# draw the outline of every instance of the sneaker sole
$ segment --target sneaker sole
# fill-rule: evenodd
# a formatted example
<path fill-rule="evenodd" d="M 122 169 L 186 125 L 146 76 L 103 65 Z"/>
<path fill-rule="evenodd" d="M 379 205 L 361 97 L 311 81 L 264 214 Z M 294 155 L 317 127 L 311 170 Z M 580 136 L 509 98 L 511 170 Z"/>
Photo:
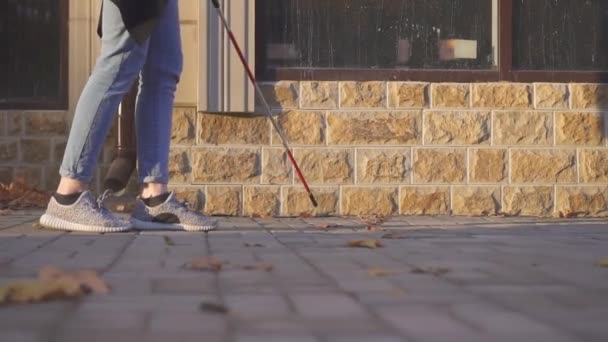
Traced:
<path fill-rule="evenodd" d="M 96 226 L 80 224 L 67 221 L 57 217 L 45 214 L 40 218 L 40 224 L 44 227 L 50 229 L 66 231 L 85 232 L 108 233 L 124 232 L 132 229 L 131 225 L 119 227 L 112 227 Z"/>
<path fill-rule="evenodd" d="M 138 230 L 184 230 L 190 232 L 206 232 L 215 230 L 217 228 L 215 225 L 199 226 L 180 224 L 173 224 L 154 222 L 147 221 L 143 221 L 136 219 L 132 218 L 131 222 L 134 228 Z"/>

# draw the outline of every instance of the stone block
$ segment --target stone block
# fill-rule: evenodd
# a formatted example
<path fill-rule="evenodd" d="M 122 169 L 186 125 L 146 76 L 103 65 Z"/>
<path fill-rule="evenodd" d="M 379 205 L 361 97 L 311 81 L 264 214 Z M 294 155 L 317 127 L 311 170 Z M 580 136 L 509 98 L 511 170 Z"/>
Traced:
<path fill-rule="evenodd" d="M 0 167 L 0 184 L 8 184 L 12 182 L 13 180 L 13 169 L 9 167 Z"/>
<path fill-rule="evenodd" d="M 198 127 L 199 143 L 219 145 L 224 144 L 242 144 L 265 145 L 269 144 L 270 140 L 270 126 L 267 118 L 263 116 L 251 117 L 235 117 L 223 115 L 199 113 Z"/>
<path fill-rule="evenodd" d="M 531 186 L 527 187 L 511 186 L 506 186 L 503 191 L 503 212 L 508 215 L 513 216 L 548 216 L 552 214 L 554 205 L 554 188 L 551 186 L 539 186 L 535 187 Z"/>
<path fill-rule="evenodd" d="M 261 84 L 260 86 L 265 97 L 272 109 L 281 109 L 298 108 L 299 100 L 299 82 L 295 81 L 281 81 L 271 84 Z"/>
<path fill-rule="evenodd" d="M 415 150 L 414 165 L 414 183 L 418 184 L 423 183 L 463 183 L 466 179 L 467 168 L 466 161 L 466 149 L 446 149 L 442 148 L 434 149 L 421 148 Z"/>
<path fill-rule="evenodd" d="M 241 205 L 242 203 L 242 186 L 208 186 L 207 188 L 205 202 L 205 213 L 209 215 L 232 216 L 236 216 L 241 215 L 242 211 Z"/>
<path fill-rule="evenodd" d="M 603 183 L 608 184 L 608 149 L 595 150 L 580 150 L 579 155 L 581 183 Z"/>
<path fill-rule="evenodd" d="M 352 184 L 354 177 L 354 169 L 353 154 L 352 150 L 332 149 L 333 150 L 319 149 L 296 149 L 295 154 L 296 160 L 308 182 L 312 184 Z"/>
<path fill-rule="evenodd" d="M 193 181 L 197 183 L 259 183 L 261 171 L 260 164 L 260 153 L 259 149 L 234 148 L 196 148 L 191 151 L 192 165 Z"/>
<path fill-rule="evenodd" d="M 195 143 L 196 139 L 196 108 L 175 108 L 173 112 L 172 121 L 172 130 L 171 143 L 179 145 L 191 145 Z"/>
<path fill-rule="evenodd" d="M 271 216 L 275 216 L 279 214 L 280 206 L 280 188 L 277 186 L 271 186 L 261 187 L 245 187 L 244 192 L 244 214 L 251 216 L 259 216 L 264 217 Z"/>
<path fill-rule="evenodd" d="M 51 154 L 51 144 L 49 139 L 21 139 L 20 143 L 21 147 L 21 158 L 23 162 L 28 163 L 46 163 L 50 162 Z"/>
<path fill-rule="evenodd" d="M 539 109 L 563 109 L 568 108 L 568 86 L 565 84 L 538 83 L 534 85 L 535 89 L 535 107 Z"/>
<path fill-rule="evenodd" d="M 301 84 L 301 108 L 310 109 L 336 109 L 338 106 L 338 82 L 303 81 Z"/>
<path fill-rule="evenodd" d="M 386 216 L 393 215 L 398 213 L 398 206 L 397 189 L 393 187 L 372 187 L 345 187 L 342 191 L 342 215 L 371 215 Z"/>
<path fill-rule="evenodd" d="M 500 196 L 501 192 L 499 187 L 471 187 L 459 186 L 453 188 L 452 199 L 452 214 L 459 215 L 483 216 L 492 215 L 496 215 L 500 209 Z"/>
<path fill-rule="evenodd" d="M 171 191 L 172 190 L 179 201 L 189 203 L 190 208 L 195 211 L 201 212 L 204 207 L 205 203 L 204 196 L 201 189 L 188 187 L 172 187 Z"/>
<path fill-rule="evenodd" d="M 571 84 L 571 105 L 573 109 L 597 109 L 604 110 L 608 109 L 608 85 L 604 84 Z"/>
<path fill-rule="evenodd" d="M 409 149 L 357 149 L 357 184 L 384 183 L 410 183 L 411 159 L 411 153 Z"/>
<path fill-rule="evenodd" d="M 553 124 L 552 113 L 548 112 L 518 111 L 511 111 L 507 112 L 494 112 L 493 142 L 497 145 L 552 145 L 553 141 Z"/>
<path fill-rule="evenodd" d="M 57 163 L 61 163 L 62 162 L 65 151 L 67 145 L 67 141 L 58 139 L 54 139 L 53 145 L 52 160 Z"/>
<path fill-rule="evenodd" d="M 292 173 L 291 164 L 284 149 L 274 148 L 264 148 L 262 153 L 263 157 L 262 166 L 262 183 L 267 184 L 291 184 L 292 180 Z"/>
<path fill-rule="evenodd" d="M 303 187 L 288 187 L 283 188 L 282 211 L 282 216 L 305 216 L 309 215 L 314 216 L 322 216 L 335 215 L 339 213 L 339 189 L 335 187 L 312 188 L 311 190 L 318 203 L 318 207 L 316 208 L 312 206 L 308 194 Z"/>
<path fill-rule="evenodd" d="M 400 206 L 402 215 L 446 215 L 450 213 L 450 191 L 449 187 L 420 187 L 408 186 L 401 188 L 401 193 Z"/>
<path fill-rule="evenodd" d="M 421 108 L 429 106 L 427 101 L 428 95 L 427 93 L 429 85 L 426 83 L 402 82 L 389 82 L 389 108 Z"/>
<path fill-rule="evenodd" d="M 582 112 L 575 113 L 569 112 L 556 113 L 556 136 L 558 145 L 574 145 L 597 146 L 603 144 L 604 130 L 604 113 Z"/>
<path fill-rule="evenodd" d="M 180 148 L 172 148 L 170 152 L 169 159 L 169 177 L 171 183 L 190 183 L 191 173 L 192 175 L 192 169 L 190 159 L 190 154 L 188 149 Z"/>
<path fill-rule="evenodd" d="M 54 164 L 48 165 L 43 168 L 45 184 L 42 188 L 43 190 L 52 191 L 56 189 L 59 184 L 61 177 L 59 173 L 60 164 Z"/>
<path fill-rule="evenodd" d="M 425 113 L 424 128 L 424 144 L 452 144 L 461 145 L 484 144 L 489 144 L 491 135 L 491 119 L 490 112 L 472 112 L 468 111 L 454 112 L 448 112 L 430 111 Z"/>
<path fill-rule="evenodd" d="M 578 216 L 583 216 L 604 217 L 608 216 L 608 187 L 604 186 L 597 187 L 575 186 L 559 186 L 557 189 L 557 212 L 567 216 L 573 215 Z"/>
<path fill-rule="evenodd" d="M 475 83 L 473 86 L 473 108 L 504 108 L 523 109 L 531 107 L 532 92 L 532 88 L 530 84 L 514 83 Z"/>
<path fill-rule="evenodd" d="M 328 114 L 328 144 L 333 145 L 412 145 L 419 144 L 421 140 L 421 135 L 422 125 L 421 121 L 422 113 L 418 111 L 401 111 L 399 112 L 334 112 Z"/>
<path fill-rule="evenodd" d="M 470 84 L 444 83 L 439 84 L 433 84 L 431 88 L 432 96 L 432 108 L 468 108 L 470 105 Z"/>
<path fill-rule="evenodd" d="M 21 136 L 23 132 L 23 116 L 24 116 L 22 112 L 6 112 L 6 134 L 9 136 Z"/>
<path fill-rule="evenodd" d="M 374 82 L 340 82 L 340 107 L 345 109 L 348 108 L 386 108 L 386 82 Z"/>
<path fill-rule="evenodd" d="M 576 166 L 576 150 L 565 150 L 535 149 L 521 150 L 511 150 L 511 179 L 513 183 L 569 183 L 576 182 L 577 178 Z"/>
<path fill-rule="evenodd" d="M 12 180 L 23 182 L 34 188 L 41 189 L 44 187 L 43 174 L 43 169 L 40 167 L 32 167 L 27 166 L 23 167 L 19 167 L 15 168 L 14 173 L 14 179 Z"/>
<path fill-rule="evenodd" d="M 18 145 L 17 141 L 13 140 L 0 140 L 0 163 L 16 162 L 18 159 Z"/>
<path fill-rule="evenodd" d="M 301 111 L 295 110 L 280 114 L 277 121 L 284 133 L 288 143 L 291 145 L 323 145 L 325 142 L 325 122 L 323 113 L 321 112 Z M 277 145 L 283 144 L 275 130 L 273 128 L 272 133 L 272 144 Z"/>
<path fill-rule="evenodd" d="M 25 135 L 30 136 L 38 137 L 45 136 L 62 136 L 66 135 L 68 126 L 63 112 L 25 112 L 23 119 L 25 123 Z"/>
<path fill-rule="evenodd" d="M 498 183 L 507 181 L 508 177 L 508 157 L 506 149 L 482 148 L 470 150 L 470 164 L 469 168 L 470 172 L 470 181 L 477 183 Z"/>

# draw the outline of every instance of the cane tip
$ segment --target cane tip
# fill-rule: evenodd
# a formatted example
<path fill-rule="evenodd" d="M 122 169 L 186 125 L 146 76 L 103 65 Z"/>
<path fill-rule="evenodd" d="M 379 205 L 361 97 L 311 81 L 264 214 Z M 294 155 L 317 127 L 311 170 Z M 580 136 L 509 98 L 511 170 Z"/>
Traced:
<path fill-rule="evenodd" d="M 318 207 L 318 204 L 313 194 L 311 193 L 310 192 L 309 197 L 311 202 L 315 208 Z"/>

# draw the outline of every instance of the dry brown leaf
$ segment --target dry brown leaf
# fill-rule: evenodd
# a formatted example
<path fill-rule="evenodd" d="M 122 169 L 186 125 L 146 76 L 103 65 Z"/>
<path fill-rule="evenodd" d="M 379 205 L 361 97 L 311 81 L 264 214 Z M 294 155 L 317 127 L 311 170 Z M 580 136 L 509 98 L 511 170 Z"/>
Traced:
<path fill-rule="evenodd" d="M 262 244 L 256 243 L 251 244 L 253 243 L 244 243 L 243 246 L 249 248 L 261 248 L 266 247 Z"/>
<path fill-rule="evenodd" d="M 602 259 L 598 261 L 597 265 L 601 267 L 605 267 L 608 268 L 608 259 Z"/>
<path fill-rule="evenodd" d="M 395 272 L 384 269 L 378 268 L 368 269 L 368 275 L 375 277 L 383 277 L 391 275 L 395 273 Z"/>
<path fill-rule="evenodd" d="M 186 267 L 193 270 L 203 271 L 220 272 L 224 264 L 221 260 L 211 257 L 201 257 L 203 258 L 198 258 L 191 261 Z"/>
<path fill-rule="evenodd" d="M 246 265 L 242 266 L 242 269 L 247 270 L 258 270 L 268 272 L 272 272 L 274 268 L 275 267 L 271 264 L 260 263 L 262 264 L 250 265 Z"/>
<path fill-rule="evenodd" d="M 385 234 L 380 238 L 385 239 L 407 239 L 407 236 L 404 234 L 388 233 L 386 234 Z"/>
<path fill-rule="evenodd" d="M 360 216 L 359 219 L 364 223 L 370 225 L 377 225 L 385 222 L 386 221 L 386 217 L 382 216 Z"/>
<path fill-rule="evenodd" d="M 441 276 L 451 271 L 447 268 L 437 267 L 416 267 L 410 272 L 417 274 L 429 274 L 435 276 Z"/>
<path fill-rule="evenodd" d="M 321 229 L 336 228 L 341 226 L 337 224 L 328 223 L 324 223 L 322 224 L 317 224 L 314 226 Z"/>
<path fill-rule="evenodd" d="M 44 282 L 58 281 L 67 286 L 78 286 L 87 292 L 91 292 L 95 294 L 108 294 L 110 291 L 110 287 L 100 278 L 96 272 L 90 270 L 86 270 L 71 272 L 66 272 L 54 266 L 44 266 L 39 272 L 38 279 Z"/>
<path fill-rule="evenodd" d="M 374 232 L 380 232 L 385 230 L 385 229 L 379 226 L 372 225 L 368 225 L 370 226 L 367 226 L 367 231 Z"/>
<path fill-rule="evenodd" d="M 14 214 L 14 211 L 10 209 L 0 209 L 0 216 L 8 216 Z"/>
<path fill-rule="evenodd" d="M 26 180 L 22 177 L 16 179 L 13 183 L 7 184 L 0 184 L 0 208 L 4 209 L 6 208 L 16 210 L 30 208 L 46 208 L 51 195 L 49 192 L 45 192 L 35 189 L 27 184 Z"/>
<path fill-rule="evenodd" d="M 263 219 L 271 217 L 270 215 L 263 213 L 254 213 L 249 217 L 254 218 L 258 218 Z"/>
<path fill-rule="evenodd" d="M 207 302 L 204 302 L 200 304 L 199 309 L 204 312 L 207 312 L 221 314 L 228 314 L 229 312 L 228 308 L 223 305 L 220 304 Z"/>
<path fill-rule="evenodd" d="M 384 245 L 381 241 L 373 239 L 363 239 L 359 240 L 352 240 L 348 242 L 348 247 L 368 248 L 372 249 L 384 247 Z"/>
<path fill-rule="evenodd" d="M 303 212 L 297 217 L 302 218 L 308 218 L 312 217 L 312 213 L 310 212 Z"/>

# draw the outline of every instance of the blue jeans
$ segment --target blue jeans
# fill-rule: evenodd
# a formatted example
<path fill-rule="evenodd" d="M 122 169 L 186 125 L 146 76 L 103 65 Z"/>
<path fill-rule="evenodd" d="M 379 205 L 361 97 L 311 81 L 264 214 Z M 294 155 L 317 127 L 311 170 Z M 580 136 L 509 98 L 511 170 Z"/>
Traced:
<path fill-rule="evenodd" d="M 122 98 L 129 90 L 138 77 L 140 81 L 135 116 L 139 182 L 144 183 L 168 183 L 168 162 L 171 134 L 172 114 L 175 90 L 182 70 L 182 54 L 177 0 L 169 0 L 167 7 L 149 38 L 139 45 L 126 29 L 119 10 L 112 1 L 104 0 L 103 7 L 101 52 L 96 65 L 79 99 L 60 171 L 61 176 L 86 182 L 90 182 L 105 141 Z"/>

